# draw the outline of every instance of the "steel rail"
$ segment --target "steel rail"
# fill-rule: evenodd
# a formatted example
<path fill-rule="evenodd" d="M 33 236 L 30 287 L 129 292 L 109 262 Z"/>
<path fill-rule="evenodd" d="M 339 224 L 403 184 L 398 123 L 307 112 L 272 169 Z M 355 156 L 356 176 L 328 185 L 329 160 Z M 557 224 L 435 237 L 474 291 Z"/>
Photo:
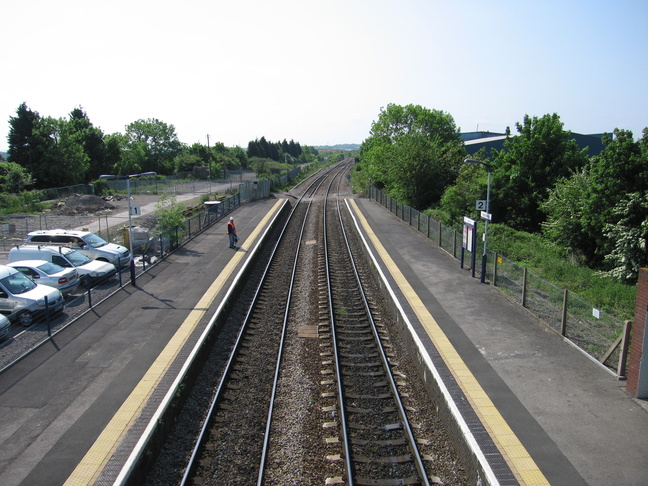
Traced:
<path fill-rule="evenodd" d="M 300 205 L 305 197 L 312 197 L 329 175 L 331 171 L 316 175 L 297 201 L 289 214 L 273 248 L 263 272 L 244 320 L 224 369 L 221 380 L 212 399 L 206 416 L 188 462 L 182 479 L 180 483 L 183 486 L 187 485 L 196 472 L 203 444 L 207 439 L 209 430 L 212 424 L 216 409 L 221 400 L 225 386 L 239 352 L 240 347 L 257 303 L 278 249 L 286 231 Z"/>
<path fill-rule="evenodd" d="M 328 245 L 327 226 L 327 205 L 325 202 L 324 206 L 323 229 L 325 263 L 329 306 L 329 312 L 331 328 L 332 347 L 332 351 L 335 367 L 335 373 L 337 385 L 339 414 L 345 465 L 347 480 L 346 485 L 353 486 L 353 466 L 351 460 L 351 451 L 347 429 L 346 416 L 342 385 L 342 376 L 340 362 L 340 357 L 338 351 L 338 342 L 337 333 L 335 327 L 335 315 L 333 303 L 331 276 Z"/>
<path fill-rule="evenodd" d="M 352 267 L 366 312 L 369 319 L 371 328 L 389 384 L 394 400 L 397 404 L 398 412 L 402 422 L 407 439 L 409 443 L 414 463 L 420 477 L 422 484 L 430 486 L 421 455 L 419 450 L 403 403 L 402 402 L 389 362 L 388 358 L 377 328 L 357 267 L 350 245 L 348 236 L 342 220 L 342 211 L 340 207 L 340 202 L 338 197 L 337 202 L 337 211 L 340 224 L 346 245 L 349 257 L 352 263 Z"/>
<path fill-rule="evenodd" d="M 430 485 L 420 453 L 403 404 L 400 398 L 394 377 L 372 313 L 352 251 L 348 235 L 343 222 L 338 189 L 338 196 L 336 202 L 337 215 L 347 252 L 360 295 L 381 360 L 397 410 L 402 422 L 404 431 L 421 484 Z M 347 480 L 346 484 L 352 486 L 354 483 L 350 441 L 348 435 L 346 421 L 346 410 L 344 404 L 344 394 L 342 384 L 342 373 L 338 348 L 338 340 L 335 322 L 335 315 L 333 305 L 332 287 L 329 262 L 326 214 L 327 210 L 325 204 L 324 231 L 325 251 L 331 325 L 331 334 L 333 342 L 333 353 L 336 367 L 335 371 L 338 384 L 338 398 L 345 459 Z"/>
<path fill-rule="evenodd" d="M 263 483 L 267 458 L 274 407 L 281 366 L 282 362 L 283 352 L 292 296 L 298 265 L 303 236 L 313 200 L 311 199 L 304 214 L 299 237 L 292 269 L 287 300 L 282 325 L 282 331 L 278 350 L 270 401 L 267 418 L 258 476 L 257 485 L 261 486 Z M 322 177 L 317 185 L 311 194 L 314 195 L 325 181 L 329 174 L 327 173 L 326 177 Z"/>

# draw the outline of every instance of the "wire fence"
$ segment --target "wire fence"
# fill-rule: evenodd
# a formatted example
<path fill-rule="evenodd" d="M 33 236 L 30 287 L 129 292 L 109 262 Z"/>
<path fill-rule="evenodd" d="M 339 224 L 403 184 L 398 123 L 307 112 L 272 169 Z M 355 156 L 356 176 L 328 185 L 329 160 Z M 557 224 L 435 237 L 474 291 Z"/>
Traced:
<path fill-rule="evenodd" d="M 614 315 L 596 307 L 576 294 L 560 288 L 504 256 L 492 251 L 487 251 L 485 278 L 511 299 L 521 305 L 552 329 L 561 334 L 587 353 L 613 370 L 619 375 L 625 375 L 625 370 L 620 367 L 622 349 L 618 344 L 619 338 L 623 334 L 625 323 Z M 423 213 L 400 202 L 389 196 L 382 190 L 372 187 L 367 192 L 368 197 L 387 209 L 403 221 L 433 241 L 454 258 L 461 258 L 460 268 L 472 271 L 473 277 L 478 269 L 475 268 L 475 258 L 465 258 L 462 249 L 462 234 L 453 228 L 446 226 Z M 466 256 L 474 257 L 476 253 L 484 250 L 476 247 L 473 253 Z"/>

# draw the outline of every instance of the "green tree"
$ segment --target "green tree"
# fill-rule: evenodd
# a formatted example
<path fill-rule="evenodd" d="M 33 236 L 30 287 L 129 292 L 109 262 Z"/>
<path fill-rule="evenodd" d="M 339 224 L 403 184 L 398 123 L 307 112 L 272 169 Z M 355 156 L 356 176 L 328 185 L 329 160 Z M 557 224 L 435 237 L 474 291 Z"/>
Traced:
<path fill-rule="evenodd" d="M 83 179 L 87 182 L 93 179 L 97 179 L 99 175 L 110 173 L 115 162 L 112 158 L 113 155 L 106 145 L 104 139 L 104 134 L 100 129 L 93 126 L 88 117 L 81 107 L 72 110 L 69 116 L 69 131 L 76 134 L 88 158 L 89 164 L 88 169 Z"/>
<path fill-rule="evenodd" d="M 570 177 L 566 177 L 558 180 L 554 188 L 550 189 L 547 198 L 542 204 L 541 209 L 548 215 L 542 226 L 542 232 L 547 239 L 563 248 L 568 256 L 582 264 L 587 264 L 596 249 L 598 240 L 587 226 L 587 221 L 583 214 L 590 203 L 592 182 L 587 168 L 576 172 Z"/>
<path fill-rule="evenodd" d="M 17 163 L 9 162 L 2 162 L 0 165 L 0 192 L 17 194 L 22 192 L 34 185 L 34 183 L 30 173 L 23 167 Z"/>
<path fill-rule="evenodd" d="M 174 160 L 175 172 L 193 172 L 194 168 L 198 167 L 205 166 L 204 161 L 197 155 L 188 152 L 184 152 L 176 156 Z"/>
<path fill-rule="evenodd" d="M 609 241 L 613 243 L 613 248 L 609 254 L 605 255 L 606 262 L 610 265 L 611 269 L 602 273 L 624 283 L 635 284 L 637 280 L 639 268 L 648 265 L 648 194 L 635 192 L 630 194 L 614 208 L 615 213 L 619 215 L 618 220 L 615 224 L 607 224 L 606 235 Z"/>
<path fill-rule="evenodd" d="M 451 115 L 437 110 L 430 110 L 417 105 L 402 106 L 391 104 L 382 109 L 377 121 L 372 124 L 369 138 L 362 142 L 360 153 L 363 169 L 378 187 L 384 186 L 389 194 L 419 209 L 424 209 L 439 202 L 444 190 L 454 182 L 465 154 L 457 128 Z"/>
<path fill-rule="evenodd" d="M 34 130 L 33 135 L 34 144 L 39 151 L 38 165 L 33 168 L 32 175 L 35 179 L 37 187 L 41 188 L 65 186 L 84 182 L 85 175 L 89 167 L 89 159 L 84 150 L 80 134 L 73 129 L 67 120 L 45 117 L 40 119 Z"/>
<path fill-rule="evenodd" d="M 165 123 L 157 119 L 140 119 L 128 125 L 125 134 L 129 143 L 137 145 L 132 155 L 140 157 L 137 161 L 131 160 L 128 165 L 138 165 L 142 171 L 154 171 L 160 174 L 172 174 L 174 169 L 174 158 L 181 153 L 183 146 L 177 137 L 174 126 Z"/>
<path fill-rule="evenodd" d="M 580 256 L 580 260 L 592 268 L 602 268 L 612 260 L 606 256 L 613 253 L 617 247 L 618 231 L 614 238 L 611 238 L 609 228 L 618 224 L 620 220 L 619 203 L 629 199 L 630 193 L 646 194 L 648 190 L 648 139 L 646 130 L 642 139 L 634 143 L 631 132 L 616 129 L 613 136 L 604 136 L 605 149 L 597 156 L 591 159 L 586 169 L 557 182 L 543 206 L 547 214 L 547 221 L 543 228 L 546 237 L 567 249 L 570 253 Z M 629 206 L 638 209 L 640 205 Z"/>
<path fill-rule="evenodd" d="M 523 124 L 515 124 L 519 135 L 507 139 L 504 144 L 504 149 L 493 154 L 492 192 L 495 196 L 491 202 L 491 212 L 498 221 L 522 231 L 537 232 L 547 217 L 540 207 L 548 196 L 548 192 L 560 178 L 568 177 L 578 169 L 584 167 L 588 160 L 585 149 L 580 150 L 575 140 L 570 139 L 570 132 L 565 131 L 557 113 L 540 118 L 525 115 Z"/>
<path fill-rule="evenodd" d="M 176 194 L 163 194 L 155 207 L 155 213 L 157 217 L 157 231 L 161 233 L 169 231 L 168 237 L 173 248 L 177 247 L 184 233 L 184 215 L 185 205 L 177 202 Z"/>
<path fill-rule="evenodd" d="M 39 165 L 38 159 L 40 155 L 41 151 L 35 144 L 33 134 L 34 130 L 40 119 L 39 113 L 31 110 L 24 101 L 16 110 L 16 116 L 9 119 L 8 150 L 9 155 L 8 160 L 18 164 L 26 169 L 29 173 L 33 173 L 35 167 Z"/>

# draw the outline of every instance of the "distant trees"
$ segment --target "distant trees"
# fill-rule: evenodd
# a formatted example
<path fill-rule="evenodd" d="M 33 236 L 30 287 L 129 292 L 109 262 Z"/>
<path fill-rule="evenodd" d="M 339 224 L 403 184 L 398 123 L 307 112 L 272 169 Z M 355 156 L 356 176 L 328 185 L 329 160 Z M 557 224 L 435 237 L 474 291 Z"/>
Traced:
<path fill-rule="evenodd" d="M 289 156 L 289 162 L 300 157 L 303 152 L 302 148 L 299 143 L 295 143 L 292 139 L 289 143 L 284 138 L 283 142 L 268 142 L 263 135 L 260 139 L 256 139 L 248 143 L 247 152 L 248 157 L 267 158 L 276 161 L 286 162 L 286 156 Z"/>
<path fill-rule="evenodd" d="M 248 148 L 252 154 L 240 147 L 227 147 L 221 142 L 206 146 L 198 143 L 188 146 L 180 142 L 173 125 L 154 118 L 136 120 L 125 127 L 124 133 L 105 134 L 92 124 L 86 112 L 80 107 L 74 108 L 67 118 L 42 117 L 37 111 L 32 111 L 24 101 L 17 109 L 15 116 L 10 117 L 8 160 L 17 166 L 5 165 L 0 170 L 0 183 L 6 189 L 24 190 L 31 187 L 46 188 L 91 182 L 103 174 L 123 175 L 154 171 L 161 175 L 169 175 L 178 172 L 189 173 L 194 177 L 203 179 L 223 177 L 227 171 L 249 167 L 251 157 L 260 154 L 281 162 L 293 164 L 313 161 L 318 152 L 311 147 L 304 147 L 293 141 L 269 142 L 263 137 L 249 143 Z"/>

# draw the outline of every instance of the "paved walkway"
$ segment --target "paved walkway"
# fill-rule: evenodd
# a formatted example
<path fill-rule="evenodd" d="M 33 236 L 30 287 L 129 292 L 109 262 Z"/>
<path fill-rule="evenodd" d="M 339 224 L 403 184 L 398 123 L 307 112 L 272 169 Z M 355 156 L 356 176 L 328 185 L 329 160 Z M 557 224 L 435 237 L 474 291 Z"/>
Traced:
<path fill-rule="evenodd" d="M 551 484 L 570 486 L 575 484 L 636 486 L 648 484 L 648 402 L 636 399 L 626 392 L 624 382 L 534 318 L 525 310 L 508 300 L 493 286 L 481 283 L 466 270 L 460 270 L 459 263 L 436 245 L 377 204 L 367 199 L 355 199 L 389 255 L 423 302 L 447 337 L 509 425 L 540 467 Z M 426 334 L 427 343 L 433 341 Z"/>

